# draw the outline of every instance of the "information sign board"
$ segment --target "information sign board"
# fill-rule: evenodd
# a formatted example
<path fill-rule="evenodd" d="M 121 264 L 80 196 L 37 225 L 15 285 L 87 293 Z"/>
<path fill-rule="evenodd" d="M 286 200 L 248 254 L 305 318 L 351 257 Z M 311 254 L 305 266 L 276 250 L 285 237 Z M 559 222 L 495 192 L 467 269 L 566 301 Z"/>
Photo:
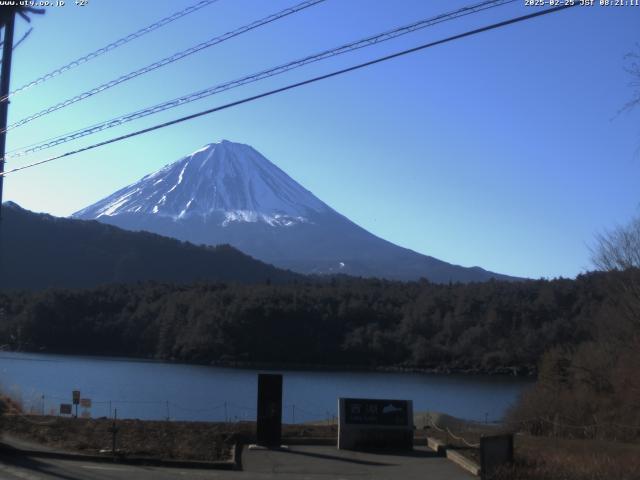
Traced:
<path fill-rule="evenodd" d="M 348 398 L 340 398 L 339 403 L 338 449 L 365 450 L 370 449 L 409 450 L 413 449 L 413 407 L 411 400 L 405 400 Z"/>
<path fill-rule="evenodd" d="M 344 399 L 345 413 L 345 423 L 349 424 L 390 425 L 406 425 L 408 422 L 408 401 L 368 399 Z"/>

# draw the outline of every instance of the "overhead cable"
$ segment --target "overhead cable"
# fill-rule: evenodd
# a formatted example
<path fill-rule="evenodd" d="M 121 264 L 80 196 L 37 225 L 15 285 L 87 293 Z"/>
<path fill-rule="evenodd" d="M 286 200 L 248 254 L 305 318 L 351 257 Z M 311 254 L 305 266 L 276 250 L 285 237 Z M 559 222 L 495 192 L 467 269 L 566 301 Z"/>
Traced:
<path fill-rule="evenodd" d="M 7 95 L 0 97 L 0 102 L 5 101 L 12 96 L 18 93 L 45 82 L 80 65 L 88 62 L 123 45 L 143 36 L 180 18 L 220 0 L 202 0 L 188 7 L 136 31 L 109 44 L 74 60 L 43 75 L 31 81 L 12 91 Z"/>
<path fill-rule="evenodd" d="M 333 48 L 230 81 L 220 84 L 130 113 L 81 129 L 17 149 L 6 155 L 5 159 L 12 159 L 21 157 L 44 150 L 111 128 L 195 101 L 235 88 L 296 69 L 306 65 L 386 41 L 444 22 L 513 2 L 516 0 L 490 0 L 425 19 Z"/>
<path fill-rule="evenodd" d="M 4 130 L 0 130 L 0 133 L 22 126 L 45 115 L 49 114 L 105 91 L 127 81 L 172 63 L 205 49 L 223 42 L 252 30 L 308 8 L 327 0 L 306 0 L 301 3 L 283 10 L 219 36 L 215 37 L 155 62 L 114 79 L 28 116 L 10 125 Z"/>
<path fill-rule="evenodd" d="M 157 130 L 203 116 L 257 100 L 290 90 L 337 76 L 419 51 L 456 40 L 524 21 L 574 7 L 579 4 L 575 3 L 540 10 L 530 14 L 513 18 L 425 44 L 378 58 L 346 68 L 288 85 L 216 107 L 182 117 L 129 133 L 58 155 L 51 157 L 3 172 L 0 176 L 4 176 L 67 157 L 103 146 Z"/>

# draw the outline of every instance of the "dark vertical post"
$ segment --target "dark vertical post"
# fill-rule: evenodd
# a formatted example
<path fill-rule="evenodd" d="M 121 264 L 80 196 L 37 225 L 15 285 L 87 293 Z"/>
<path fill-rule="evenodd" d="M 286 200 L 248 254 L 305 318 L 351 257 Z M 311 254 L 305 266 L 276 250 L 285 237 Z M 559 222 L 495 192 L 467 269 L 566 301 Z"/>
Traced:
<path fill-rule="evenodd" d="M 496 470 L 502 466 L 513 462 L 514 452 L 513 434 L 504 434 L 492 436 L 482 436 L 480 440 L 480 452 L 481 480 L 488 480 L 494 477 Z"/>
<path fill-rule="evenodd" d="M 115 461 L 116 458 L 116 436 L 118 429 L 116 425 L 117 417 L 117 407 L 114 412 L 114 414 L 112 426 L 111 430 L 112 434 L 112 454 Z"/>
<path fill-rule="evenodd" d="M 257 429 L 257 444 L 262 446 L 271 447 L 280 447 L 281 441 L 282 407 L 282 393 L 283 377 L 279 374 L 258 374 L 258 381 Z"/>
<path fill-rule="evenodd" d="M 0 75 L 0 98 L 5 99 L 0 102 L 0 140 L 0 220 L 2 215 L 1 214 L 3 193 L 3 186 L 4 158 L 6 151 L 6 131 L 8 116 L 8 109 L 9 101 L 7 97 L 9 93 L 11 64 L 12 58 L 14 29 L 15 17 L 15 11 L 6 12 L 6 19 L 4 27 L 3 48 L 3 54 L 2 65 Z"/>

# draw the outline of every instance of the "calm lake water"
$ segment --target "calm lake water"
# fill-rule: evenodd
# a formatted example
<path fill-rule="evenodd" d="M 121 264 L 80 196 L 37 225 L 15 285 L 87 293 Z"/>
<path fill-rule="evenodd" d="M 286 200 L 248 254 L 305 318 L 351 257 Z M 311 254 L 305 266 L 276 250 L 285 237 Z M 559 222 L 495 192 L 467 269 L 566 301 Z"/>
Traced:
<path fill-rule="evenodd" d="M 26 407 L 37 412 L 57 413 L 60 403 L 71 403 L 71 390 L 80 389 L 83 398 L 92 399 L 91 416 L 107 416 L 117 407 L 118 417 L 125 418 L 221 421 L 227 419 L 232 421 L 256 419 L 257 374 L 262 371 L 140 361 L 128 359 L 0 352 L 0 387 L 13 396 L 21 398 Z M 284 376 L 283 419 L 285 423 L 327 419 L 337 414 L 337 397 L 393 398 L 414 400 L 414 411 L 437 411 L 468 419 L 496 421 L 500 419 L 522 390 L 530 384 L 529 380 L 483 376 L 441 375 L 396 373 L 292 371 L 279 370 Z"/>

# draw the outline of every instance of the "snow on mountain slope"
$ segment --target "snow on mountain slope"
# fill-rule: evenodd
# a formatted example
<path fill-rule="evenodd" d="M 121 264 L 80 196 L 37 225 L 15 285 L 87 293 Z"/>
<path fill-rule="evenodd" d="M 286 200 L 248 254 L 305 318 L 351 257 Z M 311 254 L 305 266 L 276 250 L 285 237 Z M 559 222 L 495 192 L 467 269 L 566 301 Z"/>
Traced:
<path fill-rule="evenodd" d="M 436 282 L 463 281 L 483 281 L 492 278 L 508 278 L 476 267 L 468 268 L 448 263 L 393 244 L 372 234 L 329 207 L 250 146 L 223 140 L 204 147 L 73 215 L 80 219 L 94 219 L 129 230 L 143 230 L 194 243 L 212 245 L 229 244 L 254 257 L 277 266 L 308 274 L 342 273 L 352 275 L 407 280 L 415 280 L 423 277 Z"/>
<path fill-rule="evenodd" d="M 208 217 L 215 213 L 222 213 L 221 224 L 225 226 L 234 222 L 261 222 L 274 226 L 288 226 L 309 221 L 309 215 L 332 210 L 250 146 L 223 140 L 217 143 L 212 143 L 118 191 L 101 201 L 74 214 L 78 218 L 92 218 L 111 217 L 127 213 L 150 214 L 175 220 L 193 217 Z"/>

